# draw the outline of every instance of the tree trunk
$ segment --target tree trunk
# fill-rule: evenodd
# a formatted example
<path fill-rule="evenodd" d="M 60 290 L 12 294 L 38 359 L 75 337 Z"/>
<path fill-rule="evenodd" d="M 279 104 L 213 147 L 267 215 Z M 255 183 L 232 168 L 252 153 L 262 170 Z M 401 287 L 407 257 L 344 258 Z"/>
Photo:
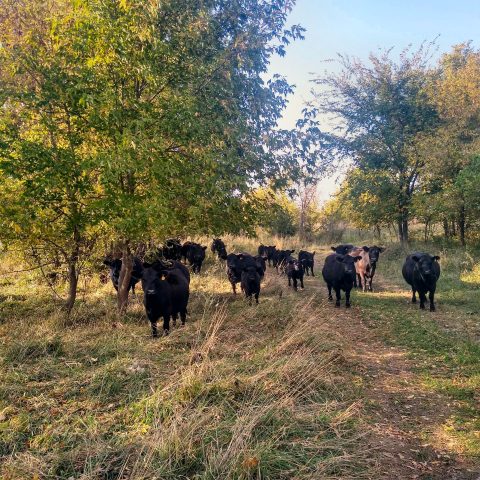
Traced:
<path fill-rule="evenodd" d="M 128 304 L 128 298 L 131 276 L 133 268 L 133 259 L 128 242 L 125 242 L 122 247 L 122 265 L 119 278 L 117 297 L 117 308 L 120 315 L 124 314 L 127 308 Z"/>
<path fill-rule="evenodd" d="M 446 239 L 450 238 L 450 230 L 448 221 L 445 217 L 443 220 L 444 235 Z"/>
<path fill-rule="evenodd" d="M 65 306 L 68 315 L 70 314 L 73 308 L 76 299 L 78 282 L 78 276 L 79 274 L 77 270 L 78 257 L 80 252 L 80 247 L 81 237 L 76 227 L 73 234 L 75 245 L 68 261 L 68 271 L 69 291 Z"/>
<path fill-rule="evenodd" d="M 466 245 L 465 236 L 466 225 L 465 218 L 465 206 L 463 203 L 460 208 L 459 216 L 458 221 L 458 227 L 461 245 L 464 246 Z"/>
<path fill-rule="evenodd" d="M 76 258 L 74 261 L 70 261 L 68 267 L 68 274 L 69 290 L 68 295 L 65 306 L 68 315 L 70 314 L 73 308 L 76 299 L 78 282 L 78 276 L 76 266 Z"/>

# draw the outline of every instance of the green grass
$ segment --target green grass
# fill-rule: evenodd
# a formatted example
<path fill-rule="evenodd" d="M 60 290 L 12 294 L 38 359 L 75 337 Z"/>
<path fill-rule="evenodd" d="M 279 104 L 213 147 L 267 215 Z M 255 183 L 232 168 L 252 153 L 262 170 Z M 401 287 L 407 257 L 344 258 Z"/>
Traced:
<path fill-rule="evenodd" d="M 441 256 L 442 273 L 437 285 L 436 301 L 437 312 L 420 311 L 417 304 L 410 304 L 410 293 L 401 276 L 401 267 L 405 254 L 399 246 L 390 247 L 381 258 L 378 271 L 388 283 L 389 287 L 375 295 L 368 294 L 361 297 L 361 309 L 370 327 L 375 329 L 389 344 L 404 348 L 418 364 L 417 370 L 419 382 L 428 393 L 445 395 L 445 401 L 452 403 L 454 412 L 443 426 L 445 437 L 455 444 L 458 452 L 474 457 L 480 457 L 479 412 L 480 370 L 480 314 L 480 270 L 473 260 L 479 257 L 473 252 L 466 252 L 457 248 L 440 250 L 431 245 L 412 246 L 412 250 L 427 251 Z"/>
<path fill-rule="evenodd" d="M 174 329 L 169 337 L 153 341 L 145 318 L 140 295 L 131 302 L 127 316 L 113 329 L 115 299 L 111 285 L 101 285 L 94 279 L 89 281 L 72 316 L 67 322 L 50 293 L 31 272 L 3 284 L 0 315 L 0 477 L 6 479 L 154 479 L 195 479 L 369 478 L 368 466 L 362 445 L 362 416 L 356 406 L 360 388 L 338 360 L 337 335 L 320 319 L 307 291 L 296 294 L 285 287 L 285 279 L 270 275 L 263 289 L 260 306 L 249 307 L 240 295 L 234 299 L 222 268 L 209 258 L 204 275 L 192 279 L 191 315 L 185 328 Z M 253 240 L 238 239 L 237 249 L 253 251 Z"/>

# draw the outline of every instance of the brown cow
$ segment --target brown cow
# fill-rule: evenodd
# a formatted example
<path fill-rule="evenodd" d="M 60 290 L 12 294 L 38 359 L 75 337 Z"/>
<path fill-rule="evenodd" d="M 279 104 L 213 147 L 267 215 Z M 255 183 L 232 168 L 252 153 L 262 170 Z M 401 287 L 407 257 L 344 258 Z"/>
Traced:
<path fill-rule="evenodd" d="M 370 275 L 371 267 L 369 253 L 369 246 L 365 246 L 361 247 L 355 247 L 347 254 L 354 257 L 358 256 L 362 258 L 355 263 L 356 276 L 358 277 L 358 287 L 363 289 L 365 293 L 367 290 L 367 279 Z M 357 287 L 357 279 L 355 277 L 354 286 Z"/>

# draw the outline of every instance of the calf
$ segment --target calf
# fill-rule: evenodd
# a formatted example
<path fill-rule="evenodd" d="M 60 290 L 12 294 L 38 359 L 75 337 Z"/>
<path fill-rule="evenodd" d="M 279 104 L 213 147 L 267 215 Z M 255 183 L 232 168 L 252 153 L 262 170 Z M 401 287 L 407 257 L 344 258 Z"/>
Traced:
<path fill-rule="evenodd" d="M 312 253 L 305 251 L 301 250 L 298 255 L 298 259 L 301 263 L 306 274 L 309 276 L 309 269 L 310 271 L 312 276 L 314 276 L 314 271 L 313 273 L 315 251 Z"/>
<path fill-rule="evenodd" d="M 203 262 L 205 258 L 205 252 L 208 247 L 192 242 L 185 242 L 182 248 L 182 255 L 189 263 L 192 267 L 192 273 L 200 273 Z"/>
<path fill-rule="evenodd" d="M 269 266 L 272 266 L 273 261 L 277 250 L 275 245 L 271 246 L 266 246 L 265 249 L 265 253 L 267 261 Z"/>
<path fill-rule="evenodd" d="M 242 272 L 248 268 L 252 267 L 255 268 L 259 276 L 262 277 L 264 272 L 262 267 L 257 261 L 254 257 L 246 253 L 234 254 L 236 253 L 232 253 L 227 255 L 226 266 L 227 276 L 232 286 L 232 290 L 235 295 L 236 293 L 236 284 L 241 282 L 242 276 Z"/>
<path fill-rule="evenodd" d="M 122 264 L 122 259 L 105 259 L 103 263 L 109 267 L 110 271 L 110 277 L 112 281 L 114 288 L 118 291 L 119 280 Z M 140 280 L 142 278 L 143 268 L 141 260 L 137 257 L 133 257 L 133 266 L 131 275 L 130 284 L 128 290 L 132 289 L 132 294 L 135 294 L 135 286 Z"/>
<path fill-rule="evenodd" d="M 187 312 L 187 308 L 189 297 L 189 284 L 184 271 L 179 268 L 174 268 L 167 270 L 163 269 L 161 262 L 155 262 L 155 264 L 143 263 L 142 285 L 144 292 L 144 304 L 147 316 L 151 324 L 152 334 L 154 338 L 158 337 L 157 323 L 159 318 L 163 317 L 163 331 L 165 335 L 168 335 L 170 328 L 170 318 L 172 318 L 174 326 L 179 314 L 180 316 L 182 325 L 185 325 Z"/>
<path fill-rule="evenodd" d="M 327 285 L 328 291 L 328 299 L 332 301 L 332 287 L 335 291 L 336 295 L 336 301 L 335 306 L 340 308 L 341 290 L 345 290 L 346 304 L 346 308 L 350 308 L 350 293 L 352 289 L 356 273 L 355 270 L 355 263 L 362 258 L 358 256 L 354 257 L 346 255 L 331 254 L 325 259 L 325 263 L 322 270 L 322 275 Z"/>
<path fill-rule="evenodd" d="M 256 266 L 248 266 L 242 270 L 241 275 L 241 288 L 249 302 L 250 306 L 252 303 L 252 296 L 254 296 L 257 304 L 259 303 L 260 285 L 261 279 Z"/>
<path fill-rule="evenodd" d="M 354 286 L 357 287 L 357 277 L 358 279 L 358 286 L 363 289 L 365 293 L 367 289 L 367 279 L 370 274 L 371 264 L 370 266 L 369 247 L 367 246 L 362 247 L 354 247 L 348 255 L 353 257 L 358 256 L 361 258 L 355 263 L 356 277 L 354 281 Z"/>
<path fill-rule="evenodd" d="M 349 253 L 354 247 L 352 244 L 341 244 L 336 247 L 335 246 L 331 246 L 331 250 L 336 253 L 340 255 L 345 255 Z"/>
<path fill-rule="evenodd" d="M 211 251 L 215 254 L 216 253 L 219 259 L 224 260 L 226 260 L 227 256 L 227 253 L 225 243 L 219 238 L 217 238 L 212 241 L 211 247 Z"/>
<path fill-rule="evenodd" d="M 425 309 L 426 293 L 429 292 L 430 311 L 435 311 L 434 298 L 436 287 L 436 283 L 440 275 L 440 266 L 437 261 L 441 258 L 438 256 L 432 256 L 426 253 L 416 252 L 406 257 L 402 270 L 402 274 L 406 282 L 411 286 L 412 292 L 412 303 L 416 303 L 416 292 L 419 292 L 420 302 L 420 308 Z"/>
<path fill-rule="evenodd" d="M 265 257 L 258 255 L 257 255 L 253 257 L 255 259 L 256 265 L 257 270 L 261 278 L 263 278 L 266 270 L 266 261 Z"/>
<path fill-rule="evenodd" d="M 260 244 L 257 250 L 259 256 L 265 257 L 266 259 L 267 255 L 267 246 Z"/>
<path fill-rule="evenodd" d="M 293 287 L 296 292 L 298 288 L 298 281 L 300 281 L 300 285 L 302 289 L 304 289 L 304 285 L 303 281 L 304 277 L 304 268 L 302 263 L 298 260 L 291 257 L 287 260 L 286 272 L 288 279 L 288 286 L 290 287 L 293 280 Z"/>
<path fill-rule="evenodd" d="M 385 251 L 385 247 L 379 247 L 375 245 L 375 246 L 370 247 L 369 252 L 370 263 L 369 282 L 369 290 L 371 291 L 373 290 L 372 286 L 373 278 L 375 274 L 377 262 L 378 262 L 380 254 L 381 253 Z"/>
<path fill-rule="evenodd" d="M 164 244 L 162 248 L 162 256 L 167 260 L 181 260 L 182 246 L 180 240 L 172 238 L 173 239 L 167 239 Z"/>
<path fill-rule="evenodd" d="M 290 258 L 291 254 L 295 252 L 295 250 L 290 250 L 286 249 L 288 250 L 276 250 L 274 260 L 274 266 L 276 269 L 278 274 L 279 268 L 281 273 L 285 273 L 286 272 L 287 260 Z"/>

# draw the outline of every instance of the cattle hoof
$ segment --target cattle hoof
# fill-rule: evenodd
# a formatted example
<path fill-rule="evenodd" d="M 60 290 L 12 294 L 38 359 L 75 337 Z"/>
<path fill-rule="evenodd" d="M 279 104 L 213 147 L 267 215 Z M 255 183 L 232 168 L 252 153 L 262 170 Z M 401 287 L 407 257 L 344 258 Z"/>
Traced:
<path fill-rule="evenodd" d="M 420 308 L 420 309 L 425 310 L 425 305 L 422 305 L 421 303 Z"/>
<path fill-rule="evenodd" d="M 345 308 L 349 308 L 352 306 L 349 304 L 344 305 L 347 307 Z"/>
<path fill-rule="evenodd" d="M 415 298 L 411 300 L 411 303 L 416 303 L 416 299 Z"/>
<path fill-rule="evenodd" d="M 436 310 L 435 306 L 430 306 L 430 310 L 431 312 L 435 312 Z"/>
<path fill-rule="evenodd" d="M 166 329 L 163 331 L 163 335 L 166 336 L 168 336 L 170 332 L 168 332 L 170 331 Z"/>
<path fill-rule="evenodd" d="M 333 301 L 333 297 L 329 296 L 328 299 L 329 301 Z"/>
<path fill-rule="evenodd" d="M 338 308 L 340 307 L 340 303 L 338 302 L 336 302 L 335 307 Z"/>

